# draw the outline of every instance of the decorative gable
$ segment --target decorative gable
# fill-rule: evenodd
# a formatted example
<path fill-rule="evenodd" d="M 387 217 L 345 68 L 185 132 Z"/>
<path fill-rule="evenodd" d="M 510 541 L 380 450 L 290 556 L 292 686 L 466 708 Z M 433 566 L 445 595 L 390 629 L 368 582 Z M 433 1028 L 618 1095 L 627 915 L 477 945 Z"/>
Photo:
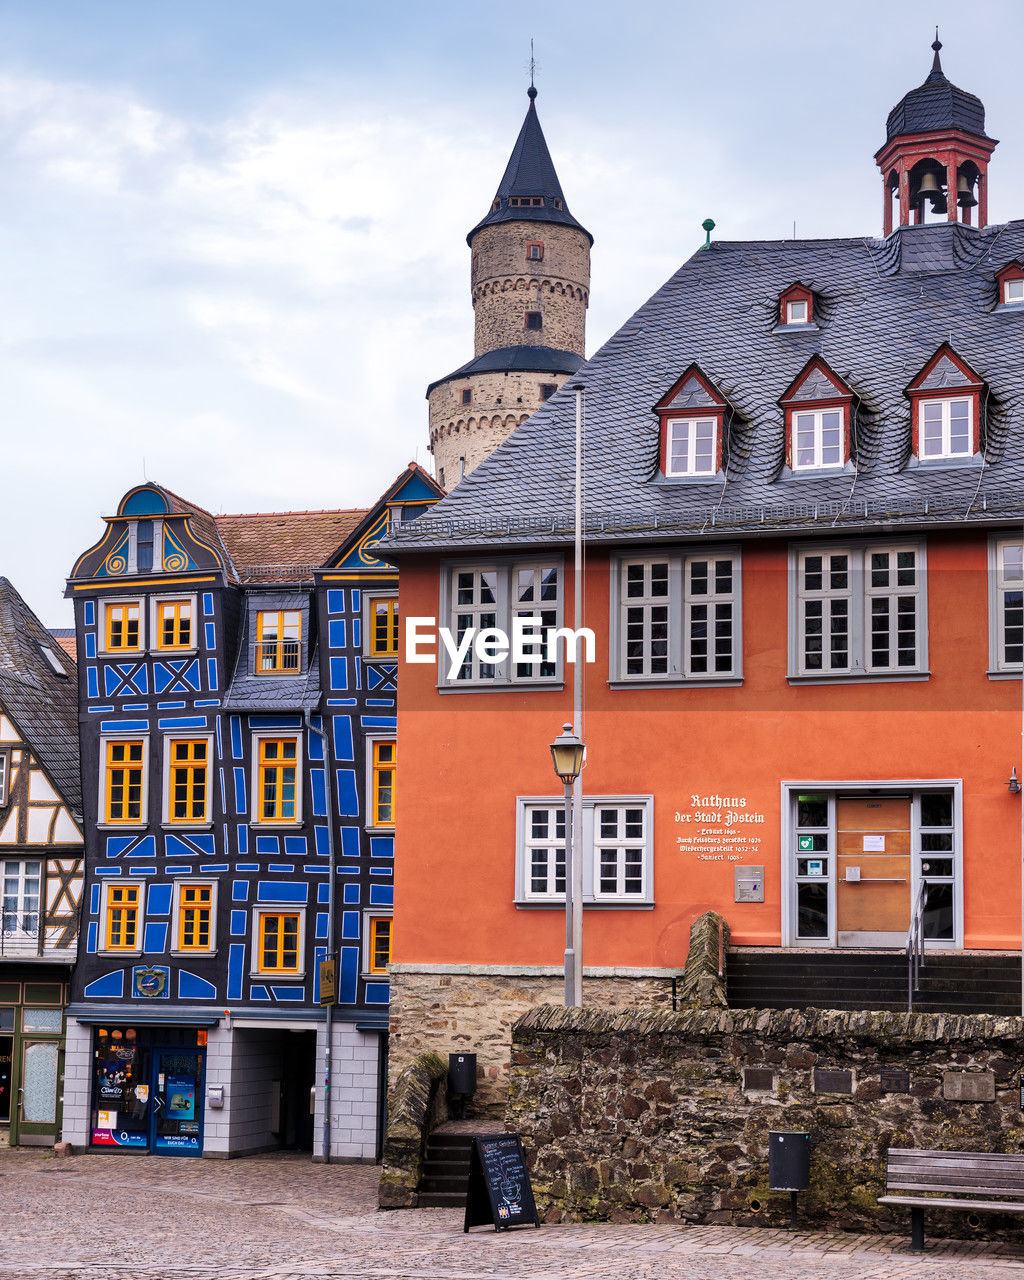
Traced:
<path fill-rule="evenodd" d="M 1008 263 L 995 273 L 995 279 L 998 291 L 998 304 L 1003 305 L 1024 305 L 1024 264 L 1019 259 Z"/>
<path fill-rule="evenodd" d="M 854 392 L 840 375 L 833 370 L 822 357 L 816 355 L 807 362 L 780 398 L 779 403 L 785 412 L 786 464 L 792 471 L 815 471 L 842 468 L 850 459 L 850 422 Z"/>
<path fill-rule="evenodd" d="M 947 343 L 943 343 L 904 390 L 911 402 L 913 454 L 922 461 L 968 458 L 980 451 L 980 422 L 981 392 L 986 384 L 973 368 Z"/>
<path fill-rule="evenodd" d="M 717 389 L 696 364 L 692 364 L 653 407 L 660 420 L 660 474 L 669 477 L 712 477 L 720 470 L 722 463 L 724 429 L 728 403 Z"/>
<path fill-rule="evenodd" d="M 797 281 L 781 294 L 779 300 L 779 325 L 785 327 L 803 326 L 814 323 L 814 295 L 812 290 Z"/>

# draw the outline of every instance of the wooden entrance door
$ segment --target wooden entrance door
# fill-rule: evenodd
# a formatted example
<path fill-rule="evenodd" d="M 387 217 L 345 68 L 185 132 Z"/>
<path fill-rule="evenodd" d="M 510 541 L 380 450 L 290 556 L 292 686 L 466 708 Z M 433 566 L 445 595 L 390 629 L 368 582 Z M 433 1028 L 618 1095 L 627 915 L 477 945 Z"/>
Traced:
<path fill-rule="evenodd" d="M 836 804 L 837 856 L 837 941 L 839 946 L 900 947 L 905 944 L 911 916 L 911 801 L 909 796 L 838 797 Z"/>

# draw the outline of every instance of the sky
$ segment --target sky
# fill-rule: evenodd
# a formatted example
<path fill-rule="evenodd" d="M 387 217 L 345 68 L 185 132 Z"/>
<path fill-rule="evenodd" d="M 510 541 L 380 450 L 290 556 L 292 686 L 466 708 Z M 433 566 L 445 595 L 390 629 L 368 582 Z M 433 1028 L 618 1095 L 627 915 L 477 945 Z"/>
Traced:
<path fill-rule="evenodd" d="M 720 239 L 847 236 L 881 234 L 881 179 L 873 163 L 890 108 L 928 74 L 936 22 L 947 76 L 985 102 L 988 134 L 1001 140 L 990 169 L 990 222 L 1024 216 L 1024 118 L 1018 98 L 1024 7 L 1018 0 L 864 0 L 855 7 L 818 0 L 609 3 L 522 5 L 301 0 L 0 0 L 0 400 L 0 575 L 9 577 L 48 626 L 71 625 L 63 584 L 77 556 L 96 541 L 124 491 L 148 477 L 216 512 L 298 510 L 370 505 L 411 459 L 428 467 L 426 386 L 473 355 L 467 231 L 485 214 L 526 111 L 531 36 L 535 40 L 539 115 L 572 213 L 595 235 L 586 349 L 591 355 L 699 245 L 709 215 Z"/>

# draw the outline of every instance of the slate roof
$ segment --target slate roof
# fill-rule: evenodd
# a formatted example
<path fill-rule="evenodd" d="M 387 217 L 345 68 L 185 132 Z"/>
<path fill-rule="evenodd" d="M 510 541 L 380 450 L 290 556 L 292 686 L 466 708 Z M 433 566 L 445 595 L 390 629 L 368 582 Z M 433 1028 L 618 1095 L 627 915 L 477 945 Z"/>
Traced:
<path fill-rule="evenodd" d="M 322 565 L 366 516 L 368 508 L 352 509 L 219 515 L 215 518 L 217 530 L 230 558 L 236 580 L 246 583 L 274 583 L 312 577 L 313 571 Z"/>
<path fill-rule="evenodd" d="M 932 47 L 935 51 L 932 69 L 925 82 L 910 92 L 892 109 L 887 119 L 887 142 L 899 136 L 952 129 L 956 129 L 985 138 L 985 111 L 981 100 L 974 95 L 953 85 L 943 73 L 939 57 L 940 43 L 936 40 Z"/>
<path fill-rule="evenodd" d="M 1024 220 L 980 230 L 949 222 L 901 229 L 887 238 L 714 243 L 694 254 L 558 392 L 441 501 L 412 525 L 395 529 L 386 545 L 389 553 L 566 541 L 571 537 L 576 383 L 585 384 L 584 489 L 589 541 L 735 536 L 737 531 L 869 529 L 879 525 L 1018 521 L 1024 512 L 1024 309 L 997 307 L 996 269 L 1024 253 Z M 908 385 L 945 341 L 986 381 L 982 395 L 984 463 L 916 465 L 912 457 Z M 784 417 L 778 399 L 815 353 L 853 389 L 855 467 L 851 471 L 784 476 Z M 667 480 L 659 473 L 659 429 L 653 408 L 693 362 L 726 398 L 726 475 L 711 481 Z M 778 296 L 799 278 L 816 292 L 815 324 L 787 330 L 778 324 Z"/>
<path fill-rule="evenodd" d="M 429 385 L 426 392 L 427 398 L 437 386 L 474 374 L 493 372 L 512 372 L 516 371 L 561 374 L 573 374 L 584 362 L 583 357 L 575 353 L 538 345 L 517 345 L 493 350 L 476 357 L 446 376 L 437 380 Z"/>
<path fill-rule="evenodd" d="M 0 576 L 0 705 L 25 739 L 65 802 L 81 823 L 82 807 L 77 709 L 77 673 L 75 664 L 33 613 L 7 578 Z M 64 676 L 56 674 L 40 648 L 47 648 L 64 671 Z"/>
<path fill-rule="evenodd" d="M 530 102 L 524 121 L 489 212 L 468 234 L 467 241 L 471 246 L 475 234 L 486 226 L 512 221 L 532 221 L 569 226 L 582 232 L 593 245 L 593 237 L 569 212 L 540 124 L 535 105 L 537 91 L 532 85 L 528 91 Z M 510 205 L 509 198 L 514 197 L 542 197 L 545 203 L 539 207 Z M 499 208 L 493 208 L 495 201 L 499 202 Z M 555 200 L 560 202 L 561 208 L 555 206 Z"/>

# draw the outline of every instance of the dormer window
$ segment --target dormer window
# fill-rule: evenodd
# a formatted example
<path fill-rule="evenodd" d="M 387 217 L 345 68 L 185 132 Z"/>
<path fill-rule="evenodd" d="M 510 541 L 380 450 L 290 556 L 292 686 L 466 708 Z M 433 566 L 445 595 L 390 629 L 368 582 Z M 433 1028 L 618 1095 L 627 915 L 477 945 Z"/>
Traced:
<path fill-rule="evenodd" d="M 996 273 L 995 278 L 998 290 L 998 303 L 1003 306 L 1024 306 L 1024 262 L 1014 261 L 1007 264 Z"/>
<path fill-rule="evenodd" d="M 813 323 L 813 291 L 797 282 L 780 295 L 779 325 L 783 327 L 809 325 Z"/>
<path fill-rule="evenodd" d="M 841 377 L 833 371 L 821 357 L 815 356 L 808 362 L 780 400 L 785 413 L 786 445 L 786 463 L 793 473 L 838 470 L 844 468 L 850 460 L 850 420 L 853 392 Z"/>
<path fill-rule="evenodd" d="M 721 468 L 724 423 L 728 405 L 719 392 L 696 365 L 691 365 L 654 407 L 660 418 L 661 432 L 661 475 L 673 479 L 708 479 L 714 477 Z"/>
<path fill-rule="evenodd" d="M 909 385 L 906 392 L 911 401 L 913 453 L 920 462 L 968 460 L 980 451 L 979 415 L 980 411 L 980 393 L 984 384 L 971 367 L 947 344 L 943 344 Z"/>
<path fill-rule="evenodd" d="M 1003 286 L 1004 291 L 1003 300 L 1004 303 L 1024 303 L 1024 277 L 1020 277 L 1022 278 L 1006 280 Z"/>

